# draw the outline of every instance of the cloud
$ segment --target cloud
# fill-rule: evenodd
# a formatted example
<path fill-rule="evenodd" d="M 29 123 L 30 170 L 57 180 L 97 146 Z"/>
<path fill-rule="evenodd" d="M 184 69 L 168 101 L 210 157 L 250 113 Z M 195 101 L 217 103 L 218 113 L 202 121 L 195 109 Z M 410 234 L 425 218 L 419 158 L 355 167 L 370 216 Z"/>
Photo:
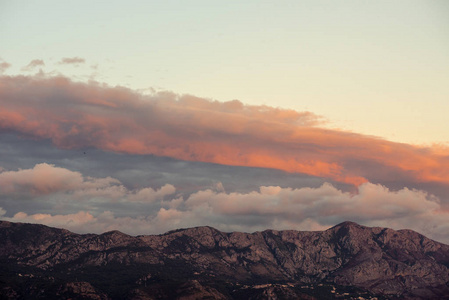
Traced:
<path fill-rule="evenodd" d="M 152 202 L 158 199 L 163 199 L 165 196 L 175 194 L 176 190 L 174 186 L 170 184 L 166 184 L 159 189 L 155 190 L 151 188 L 144 188 L 140 190 L 134 194 L 129 197 L 130 202 L 131 201 L 148 202 Z"/>
<path fill-rule="evenodd" d="M 52 193 L 63 190 L 72 190 L 78 188 L 82 185 L 83 181 L 82 175 L 77 172 L 73 172 L 69 170 L 42 163 L 37 165 L 32 169 L 13 171 L 4 171 L 0 173 L 0 194 L 6 194 L 27 193 L 35 195 Z"/>
<path fill-rule="evenodd" d="M 176 228 L 209 225 L 225 231 L 243 231 L 250 232 L 270 228 L 274 229 L 321 230 L 346 220 L 352 220 L 368 226 L 385 226 L 397 229 L 410 228 L 437 240 L 449 243 L 447 232 L 449 228 L 449 211 L 443 210 L 437 198 L 423 191 L 404 188 L 393 191 L 379 184 L 365 183 L 359 186 L 356 193 L 343 192 L 327 182 L 317 188 L 282 188 L 278 186 L 261 186 L 259 190 L 246 193 L 230 193 L 210 189 L 200 190 L 190 195 L 175 195 L 175 188 L 168 184 L 157 190 L 146 188 L 136 191 L 122 190 L 121 198 L 129 209 L 134 209 L 124 214 L 121 207 L 101 211 L 89 209 L 98 204 L 97 194 L 91 192 L 95 190 L 78 183 L 80 192 L 70 193 L 70 200 L 83 204 L 77 212 L 66 214 L 50 212 L 31 214 L 21 211 L 7 218 L 5 210 L 0 208 L 2 218 L 9 221 L 38 223 L 65 228 L 81 233 L 92 232 L 100 233 L 109 230 L 117 229 L 129 234 L 157 234 Z M 91 179 L 89 184 L 101 190 L 118 183 L 105 180 L 102 185 L 97 183 L 102 179 Z M 147 206 L 136 205 L 134 197 L 149 200 L 139 202 Z M 109 203 L 114 203 L 114 198 L 108 198 Z M 34 201 L 45 201 L 41 197 Z"/>
<path fill-rule="evenodd" d="M 70 58 L 62 58 L 59 64 L 78 64 L 85 63 L 85 59 L 83 58 L 77 57 L 74 57 Z"/>
<path fill-rule="evenodd" d="M 357 193 L 353 194 L 339 190 L 330 184 L 326 183 L 318 188 L 283 188 L 276 186 L 260 187 L 260 190 L 248 193 L 226 193 L 209 190 L 199 191 L 188 198 L 185 203 L 188 213 L 194 213 L 196 217 L 203 214 L 214 215 L 213 219 L 224 219 L 231 224 L 240 219 L 247 219 L 264 220 L 266 228 L 274 227 L 283 229 L 294 228 L 303 228 L 304 220 L 312 220 L 316 224 L 323 226 L 330 226 L 346 220 L 351 220 L 367 224 L 389 224 L 402 225 L 408 228 L 414 228 L 420 220 L 430 220 L 435 216 L 439 216 L 441 207 L 437 198 L 422 191 L 405 188 L 397 191 L 392 191 L 384 186 L 370 183 L 365 183 L 359 186 Z M 438 220 L 442 223 L 448 225 L 449 221 Z M 419 230 L 430 232 L 423 227 Z"/>
<path fill-rule="evenodd" d="M 139 189 L 127 189 L 119 180 L 109 177 L 99 178 L 84 176 L 81 173 L 43 163 L 35 165 L 32 169 L 20 169 L 16 171 L 10 171 L 0 170 L 0 198 L 14 198 L 14 201 L 22 201 L 26 199 L 38 202 L 52 204 L 56 198 L 59 205 L 78 207 L 87 203 L 91 209 L 99 209 L 104 203 L 117 202 L 126 203 L 130 202 L 141 203 L 151 203 L 157 200 L 161 200 L 166 196 L 174 194 L 177 191 L 173 185 L 166 184 L 158 189 L 147 187 Z M 3 203 L 8 200 L 2 200 Z"/>
<path fill-rule="evenodd" d="M 6 70 L 7 69 L 12 66 L 10 65 L 12 64 L 10 64 L 6 62 L 1 59 L 0 60 L 0 74 L 4 73 Z"/>
<path fill-rule="evenodd" d="M 220 102 L 196 97 L 165 92 L 143 95 L 123 87 L 110 87 L 94 83 L 76 83 L 62 77 L 43 78 L 19 76 L 13 77 L 3 76 L 0 88 L 0 130 L 30 137 L 50 140 L 58 147 L 64 149 L 80 149 L 89 147 L 120 153 L 165 156 L 182 160 L 214 163 L 226 165 L 267 168 L 311 175 L 357 185 L 367 182 L 385 182 L 409 185 L 427 183 L 449 186 L 449 149 L 421 147 L 387 141 L 379 138 L 348 132 L 320 128 L 321 118 L 312 113 L 262 106 L 245 105 L 238 101 Z"/>
<path fill-rule="evenodd" d="M 159 188 L 169 182 L 185 194 L 189 194 L 205 188 L 221 189 L 231 192 L 236 191 L 245 192 L 257 189 L 262 185 L 279 185 L 285 187 L 317 187 L 324 183 L 323 179 L 302 174 L 288 173 L 278 170 L 229 166 L 198 162 L 183 161 L 170 158 L 148 155 L 129 155 L 103 151 L 96 149 L 60 149 L 53 146 L 49 140 L 31 140 L 12 134 L 0 134 L 0 166 L 7 170 L 15 171 L 19 169 L 33 169 L 35 165 L 43 162 L 79 172 L 87 176 L 99 178 L 109 176 L 118 180 L 126 187 L 134 190 L 148 187 Z M 350 190 L 354 187 L 331 182 L 343 190 Z M 17 207 L 10 207 L 11 203 L 3 207 L 9 211 L 17 211 Z"/>
<path fill-rule="evenodd" d="M 30 71 L 37 67 L 41 66 L 45 66 L 45 64 L 43 60 L 39 59 L 34 59 L 36 60 L 33 60 L 26 66 L 21 69 L 23 71 Z"/>
<path fill-rule="evenodd" d="M 261 230 L 268 228 L 281 229 L 314 230 L 322 230 L 341 222 L 348 220 L 355 221 L 368 226 L 383 226 L 398 229 L 410 228 L 437 240 L 449 243 L 447 234 L 449 227 L 449 211 L 442 208 L 441 204 L 438 198 L 423 191 L 405 188 L 398 190 L 391 190 L 382 185 L 369 183 L 361 184 L 355 193 L 344 192 L 327 183 L 316 188 L 282 188 L 278 186 L 263 186 L 257 191 L 246 193 L 228 193 L 210 190 L 202 190 L 189 196 L 184 203 L 183 208 L 160 210 L 157 217 L 174 228 L 178 227 L 202 225 L 211 225 L 226 230 L 250 231 Z M 194 225 L 191 220 L 196 220 Z"/>

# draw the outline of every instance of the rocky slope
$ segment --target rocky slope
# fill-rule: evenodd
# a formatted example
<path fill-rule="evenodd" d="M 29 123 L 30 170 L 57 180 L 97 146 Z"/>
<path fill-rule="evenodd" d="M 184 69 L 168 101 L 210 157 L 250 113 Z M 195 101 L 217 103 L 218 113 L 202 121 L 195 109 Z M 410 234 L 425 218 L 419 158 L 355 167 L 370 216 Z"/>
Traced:
<path fill-rule="evenodd" d="M 176 230 L 165 234 L 134 237 L 115 231 L 97 235 L 92 234 L 82 235 L 42 225 L 0 222 L 0 299 L 30 298 L 135 299 L 357 299 L 383 298 L 390 299 L 449 299 L 449 246 L 431 240 L 411 230 L 394 230 L 386 228 L 369 228 L 350 222 L 345 222 L 325 231 L 317 232 L 281 231 L 268 230 L 251 234 L 235 232 L 225 233 L 209 227 L 202 227 Z"/>

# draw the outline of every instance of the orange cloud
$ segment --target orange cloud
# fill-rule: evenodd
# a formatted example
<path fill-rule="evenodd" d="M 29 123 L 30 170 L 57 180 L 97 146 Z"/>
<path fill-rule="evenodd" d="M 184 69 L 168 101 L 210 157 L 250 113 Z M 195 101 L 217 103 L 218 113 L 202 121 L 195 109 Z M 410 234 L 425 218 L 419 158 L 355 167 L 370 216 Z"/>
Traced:
<path fill-rule="evenodd" d="M 51 139 L 56 146 L 63 148 L 75 148 L 94 147 L 107 151 L 136 154 L 150 154 L 186 160 L 208 162 L 229 165 L 271 168 L 329 178 L 337 181 L 359 185 L 369 180 L 375 182 L 381 180 L 392 181 L 431 182 L 449 185 L 449 150 L 443 147 L 423 147 L 391 142 L 375 137 L 318 127 L 324 120 L 312 113 L 261 106 L 245 105 L 236 100 L 223 103 L 186 95 L 182 96 L 167 92 L 146 96 L 125 88 L 93 84 L 76 83 L 62 77 L 44 78 L 20 76 L 13 77 L 3 76 L 0 82 L 0 130 L 19 133 L 37 138 Z"/>

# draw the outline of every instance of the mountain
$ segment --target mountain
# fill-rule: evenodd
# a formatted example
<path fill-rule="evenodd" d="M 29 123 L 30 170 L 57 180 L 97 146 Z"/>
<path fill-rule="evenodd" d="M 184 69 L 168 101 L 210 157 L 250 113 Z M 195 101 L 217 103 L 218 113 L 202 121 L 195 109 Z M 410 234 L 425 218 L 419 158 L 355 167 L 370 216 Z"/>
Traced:
<path fill-rule="evenodd" d="M 0 221 L 0 299 L 251 299 L 449 299 L 449 246 L 429 239 L 411 230 L 395 230 L 377 227 L 370 228 L 351 222 L 345 222 L 324 231 L 283 231 L 267 230 L 262 232 L 248 233 L 235 232 L 225 233 L 210 227 L 201 227 L 175 230 L 161 235 L 130 236 L 117 231 L 100 234 L 76 234 L 69 231 L 35 224 L 15 223 Z"/>

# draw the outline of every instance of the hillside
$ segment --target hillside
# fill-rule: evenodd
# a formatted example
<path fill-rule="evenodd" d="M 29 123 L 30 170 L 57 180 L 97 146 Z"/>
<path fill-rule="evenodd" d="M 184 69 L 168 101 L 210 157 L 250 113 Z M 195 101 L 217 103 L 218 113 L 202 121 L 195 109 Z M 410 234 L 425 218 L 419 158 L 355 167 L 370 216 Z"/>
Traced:
<path fill-rule="evenodd" d="M 307 299 L 352 299 L 363 298 L 394 299 L 398 298 L 415 299 L 449 299 L 449 246 L 431 240 L 411 230 L 396 230 L 376 227 L 366 227 L 350 222 L 345 222 L 324 231 L 309 232 L 268 230 L 254 233 L 224 233 L 210 227 L 201 227 L 175 230 L 161 235 L 130 236 L 117 231 L 107 232 L 101 235 L 89 234 L 83 235 L 41 225 L 16 223 L 0 221 L 0 299 L 28 298 L 55 299 L 68 298 L 91 299 Z"/>

